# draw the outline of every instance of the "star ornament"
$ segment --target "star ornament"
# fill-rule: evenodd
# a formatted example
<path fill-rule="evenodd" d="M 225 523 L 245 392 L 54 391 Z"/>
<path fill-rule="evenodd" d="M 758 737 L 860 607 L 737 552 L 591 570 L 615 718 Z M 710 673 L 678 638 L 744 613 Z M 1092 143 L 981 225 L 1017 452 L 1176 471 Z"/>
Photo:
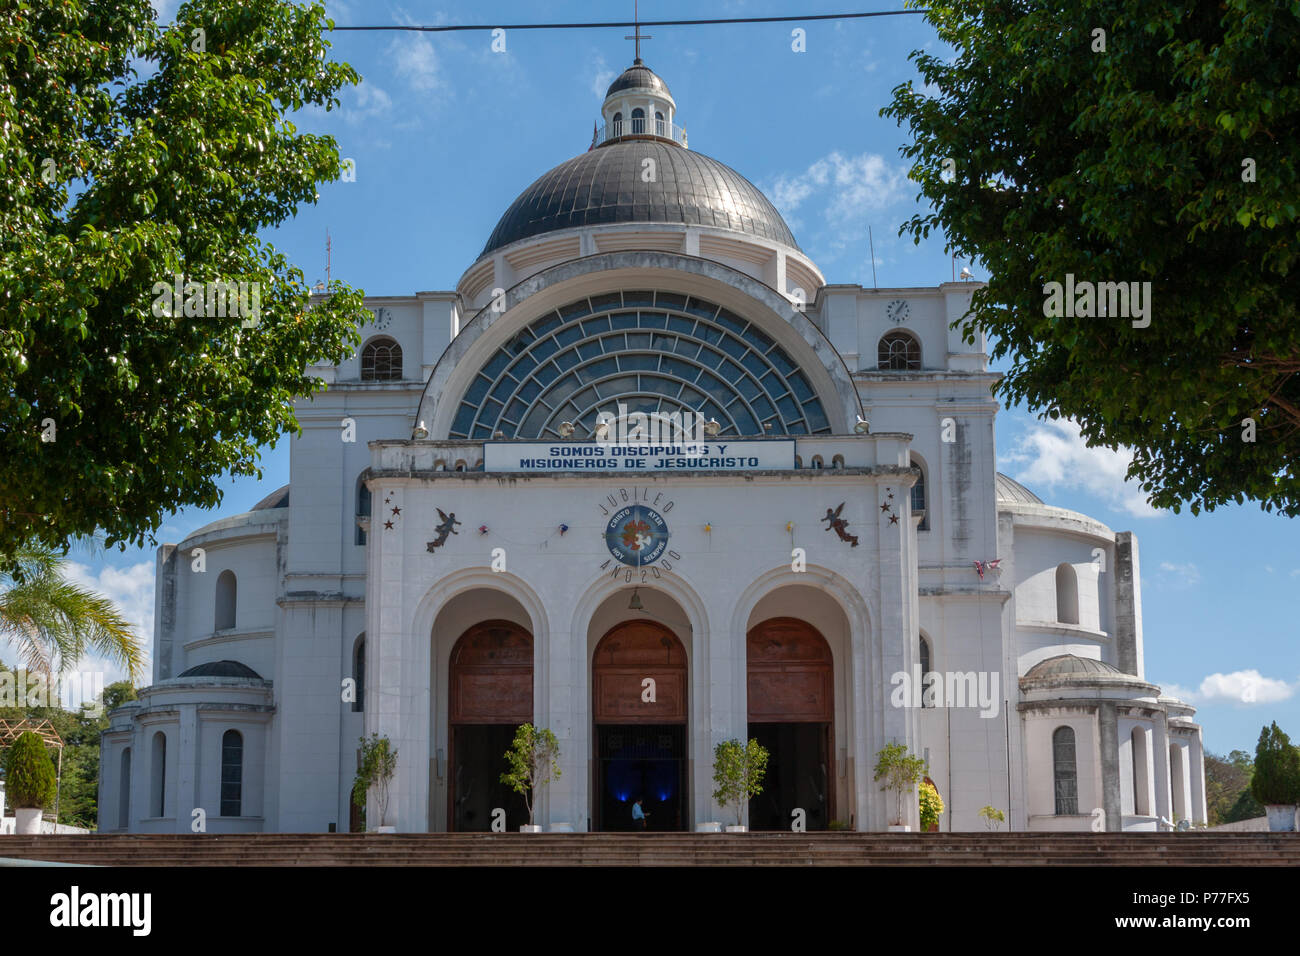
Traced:
<path fill-rule="evenodd" d="M 391 510 L 394 516 L 400 515 L 400 507 L 394 506 Z"/>
<path fill-rule="evenodd" d="M 887 503 L 883 503 L 880 507 L 882 512 L 888 512 L 891 506 Z"/>
<path fill-rule="evenodd" d="M 386 520 L 384 526 L 386 530 L 390 530 L 394 528 L 394 523 L 390 520 Z"/>
<path fill-rule="evenodd" d="M 898 524 L 898 515 L 894 514 L 890 514 L 889 524 Z"/>

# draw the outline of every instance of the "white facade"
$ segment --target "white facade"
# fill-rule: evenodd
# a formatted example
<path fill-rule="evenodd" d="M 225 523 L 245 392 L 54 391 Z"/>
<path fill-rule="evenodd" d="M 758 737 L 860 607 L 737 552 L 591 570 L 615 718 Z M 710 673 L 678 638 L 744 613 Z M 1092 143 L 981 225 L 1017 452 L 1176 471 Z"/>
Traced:
<path fill-rule="evenodd" d="M 511 829 L 527 821 L 499 798 L 500 744 L 524 718 L 556 732 L 563 775 L 542 793 L 537 822 L 580 830 L 627 828 L 633 791 L 647 798 L 653 829 L 688 829 L 727 818 L 712 799 L 712 748 L 727 738 L 772 740 L 769 794 L 750 805 L 750 825 L 787 827 L 796 808 L 818 829 L 837 819 L 858 830 L 884 830 L 892 812 L 872 773 L 878 750 L 896 741 L 923 755 L 946 805 L 941 830 L 982 830 L 981 807 L 1002 808 L 1012 829 L 1155 829 L 1160 818 L 1206 820 L 1201 738 L 1191 707 L 1161 695 L 1144 677 L 1137 540 L 1075 513 L 1048 506 L 995 470 L 993 382 L 982 342 L 969 347 L 950 325 L 967 310 L 972 284 L 883 290 L 828 284 L 779 223 L 681 214 L 654 181 L 645 186 L 655 220 L 615 214 L 599 222 L 534 224 L 480 256 L 453 291 L 368 299 L 375 316 L 353 360 L 316 370 L 331 387 L 297 409 L 304 433 L 292 444 L 291 481 L 248 513 L 215 522 L 159 552 L 153 684 L 114 715 L 102 742 L 100 830 L 190 833 L 201 810 L 207 832 L 314 832 L 350 828 L 350 794 L 361 735 L 386 734 L 399 752 L 387 821 L 403 833 L 488 828 L 488 811 L 502 804 Z M 619 156 L 661 158 L 665 178 L 687 153 L 669 94 L 637 80 L 605 100 L 606 135 L 582 162 L 601 173 Z M 699 412 L 719 425 L 703 452 L 617 455 L 646 465 L 609 471 L 575 465 L 587 450 L 628 448 L 591 437 L 597 420 L 619 427 L 618 404 L 634 414 Z M 663 111 L 664 136 L 612 129 L 615 111 Z M 944 692 L 928 706 L 899 687 L 926 660 Z M 487 472 L 487 454 L 533 464 Z"/>

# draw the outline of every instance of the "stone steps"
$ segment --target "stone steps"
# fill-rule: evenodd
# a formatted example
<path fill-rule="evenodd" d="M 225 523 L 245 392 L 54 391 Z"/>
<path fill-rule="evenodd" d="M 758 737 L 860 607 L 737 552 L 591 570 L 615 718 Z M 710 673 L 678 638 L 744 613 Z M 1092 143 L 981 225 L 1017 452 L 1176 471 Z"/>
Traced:
<path fill-rule="evenodd" d="M 1151 866 L 1300 866 L 1300 834 L 1244 833 L 1200 834 L 1002 834 L 757 833 L 740 835 L 690 834 L 412 834 L 387 835 L 319 834 L 8 836 L 0 838 L 0 857 L 111 866 L 633 866 L 850 866 L 951 865 L 995 866 L 1056 865 Z"/>

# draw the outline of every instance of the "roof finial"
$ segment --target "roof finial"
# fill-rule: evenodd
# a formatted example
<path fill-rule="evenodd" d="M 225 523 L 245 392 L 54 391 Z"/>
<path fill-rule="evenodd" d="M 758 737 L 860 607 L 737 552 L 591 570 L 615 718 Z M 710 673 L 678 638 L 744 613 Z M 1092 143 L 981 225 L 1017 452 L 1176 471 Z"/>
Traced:
<path fill-rule="evenodd" d="M 634 16 L 635 32 L 633 36 L 625 36 L 625 40 L 635 40 L 635 56 L 634 65 L 642 65 L 642 61 L 640 53 L 640 42 L 644 39 L 651 39 L 654 37 L 640 34 L 639 21 L 639 0 L 634 0 Z"/>

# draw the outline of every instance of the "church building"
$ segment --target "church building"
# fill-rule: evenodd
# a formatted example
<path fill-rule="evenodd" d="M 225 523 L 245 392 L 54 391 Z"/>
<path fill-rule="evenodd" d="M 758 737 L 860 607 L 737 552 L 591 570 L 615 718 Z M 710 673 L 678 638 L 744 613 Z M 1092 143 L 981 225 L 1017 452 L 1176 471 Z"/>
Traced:
<path fill-rule="evenodd" d="M 735 169 L 690 148 L 670 87 L 639 58 L 610 85 L 590 148 L 542 175 L 511 203 L 453 290 L 366 298 L 373 315 L 356 355 L 336 367 L 312 368 L 330 387 L 296 407 L 303 434 L 292 442 L 290 484 L 158 551 L 152 684 L 114 713 L 101 741 L 100 832 L 189 833 L 200 816 L 208 833 L 350 831 L 362 825 L 350 799 L 362 736 L 385 735 L 398 754 L 385 821 L 372 797 L 366 817 L 402 832 L 488 831 L 503 810 L 508 831 L 529 822 L 522 800 L 499 782 L 515 728 L 528 721 L 558 737 L 562 775 L 540 791 L 535 822 L 552 831 L 628 831 L 638 797 L 653 831 L 693 831 L 736 822 L 713 798 L 713 749 L 722 740 L 755 738 L 771 751 L 763 791 L 747 804 L 751 830 L 827 829 L 884 830 L 895 823 L 895 799 L 873 778 L 878 751 L 897 742 L 923 758 L 946 807 L 940 830 L 984 830 L 983 807 L 1003 810 L 1010 830 L 1142 830 L 1207 819 L 1201 732 L 1188 705 L 1165 695 L 1144 674 L 1139 555 L 1135 536 L 1044 501 L 995 469 L 995 403 L 984 341 L 968 345 L 951 325 L 966 313 L 975 283 L 884 289 L 829 281 L 805 253 L 773 204 Z M 916 798 L 904 802 L 903 824 L 919 829 Z"/>

